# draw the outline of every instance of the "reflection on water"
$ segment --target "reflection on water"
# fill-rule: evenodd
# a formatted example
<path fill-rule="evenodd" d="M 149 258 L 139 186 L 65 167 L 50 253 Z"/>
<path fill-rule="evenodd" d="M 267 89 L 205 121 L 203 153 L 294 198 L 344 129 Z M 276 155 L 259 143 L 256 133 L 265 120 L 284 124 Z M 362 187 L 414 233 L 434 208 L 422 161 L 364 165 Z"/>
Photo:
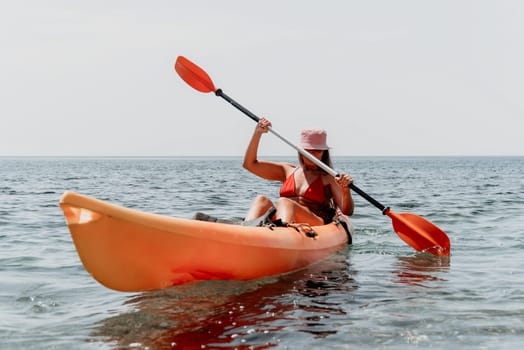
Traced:
<path fill-rule="evenodd" d="M 449 272 L 450 262 L 450 256 L 442 257 L 424 253 L 420 253 L 413 256 L 405 257 L 398 257 L 397 266 L 394 267 L 393 271 L 397 277 L 396 282 L 408 285 L 430 288 L 430 286 L 425 282 L 446 281 L 446 280 L 437 276 L 444 272 Z"/>
<path fill-rule="evenodd" d="M 334 317 L 344 317 L 346 313 L 338 298 L 333 298 L 334 294 L 345 295 L 352 292 L 358 288 L 352 274 L 347 254 L 343 252 L 301 271 L 279 277 L 247 282 L 221 281 L 205 282 L 197 284 L 144 293 L 133 297 L 126 302 L 135 310 L 104 320 L 92 335 L 107 340 L 114 348 L 126 347 L 163 349 L 164 348 L 202 348 L 206 347 L 235 348 L 255 348 L 262 349 L 277 346 L 282 336 L 288 336 L 290 329 L 313 338 L 323 338 L 338 333 L 330 320 Z"/>

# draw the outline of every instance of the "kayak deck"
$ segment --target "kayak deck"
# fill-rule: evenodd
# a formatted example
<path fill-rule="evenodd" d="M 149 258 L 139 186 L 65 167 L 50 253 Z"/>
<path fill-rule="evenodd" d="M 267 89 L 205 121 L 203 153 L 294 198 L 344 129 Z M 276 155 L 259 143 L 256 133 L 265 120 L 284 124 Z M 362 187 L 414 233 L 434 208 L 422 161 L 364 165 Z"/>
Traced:
<path fill-rule="evenodd" d="M 348 243 L 348 234 L 339 222 L 310 228 L 316 233 L 316 237 L 310 237 L 306 234 L 310 227 L 305 225 L 306 229 L 288 227 L 251 227 L 170 217 L 133 210 L 72 192 L 65 192 L 59 201 L 63 211 L 77 251 L 86 270 L 99 282 L 109 288 L 121 291 L 139 291 L 157 289 L 205 280 L 229 279 L 236 280 L 246 280 L 284 273 L 299 269 L 326 257 L 339 250 Z"/>

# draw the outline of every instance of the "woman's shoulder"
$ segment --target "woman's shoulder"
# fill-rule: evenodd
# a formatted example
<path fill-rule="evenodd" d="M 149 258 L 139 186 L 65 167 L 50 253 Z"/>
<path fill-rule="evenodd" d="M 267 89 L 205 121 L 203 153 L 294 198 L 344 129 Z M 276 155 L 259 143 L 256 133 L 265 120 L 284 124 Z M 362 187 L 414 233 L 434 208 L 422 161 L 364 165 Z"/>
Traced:
<path fill-rule="evenodd" d="M 292 173 L 296 171 L 298 167 L 294 164 L 292 163 L 282 162 L 281 164 L 286 173 L 286 177 L 290 175 Z"/>
<path fill-rule="evenodd" d="M 323 179 L 324 184 L 329 185 L 335 185 L 336 183 L 336 179 L 331 175 L 327 173 L 324 173 L 320 176 L 322 176 L 322 181 Z"/>
<path fill-rule="evenodd" d="M 260 174 L 264 178 L 272 180 L 284 181 L 295 171 L 296 167 L 294 164 L 285 162 L 260 161 L 261 169 Z"/>

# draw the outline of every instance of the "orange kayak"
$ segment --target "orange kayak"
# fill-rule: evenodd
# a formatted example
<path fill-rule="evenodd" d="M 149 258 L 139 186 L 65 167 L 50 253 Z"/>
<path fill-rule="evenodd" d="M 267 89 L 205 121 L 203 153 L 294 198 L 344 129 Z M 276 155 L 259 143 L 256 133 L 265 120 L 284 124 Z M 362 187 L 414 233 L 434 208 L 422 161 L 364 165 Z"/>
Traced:
<path fill-rule="evenodd" d="M 207 280 L 247 280 L 285 273 L 299 269 L 335 253 L 351 241 L 353 230 L 351 223 L 345 216 L 323 226 L 295 225 L 291 227 L 253 227 L 170 217 L 138 211 L 72 192 L 65 192 L 61 198 L 60 203 L 79 256 L 86 270 L 102 285 L 118 291 L 144 291 Z"/>

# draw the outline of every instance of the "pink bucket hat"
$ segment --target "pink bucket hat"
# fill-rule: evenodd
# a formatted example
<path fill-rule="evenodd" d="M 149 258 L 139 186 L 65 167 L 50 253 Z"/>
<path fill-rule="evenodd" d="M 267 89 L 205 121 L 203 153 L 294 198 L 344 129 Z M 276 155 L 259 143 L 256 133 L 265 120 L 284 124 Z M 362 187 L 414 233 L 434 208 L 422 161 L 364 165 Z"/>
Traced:
<path fill-rule="evenodd" d="M 327 135 L 325 130 L 319 129 L 304 129 L 301 133 L 301 144 L 300 144 L 303 149 L 310 150 L 328 150 L 329 148 L 326 142 Z"/>

